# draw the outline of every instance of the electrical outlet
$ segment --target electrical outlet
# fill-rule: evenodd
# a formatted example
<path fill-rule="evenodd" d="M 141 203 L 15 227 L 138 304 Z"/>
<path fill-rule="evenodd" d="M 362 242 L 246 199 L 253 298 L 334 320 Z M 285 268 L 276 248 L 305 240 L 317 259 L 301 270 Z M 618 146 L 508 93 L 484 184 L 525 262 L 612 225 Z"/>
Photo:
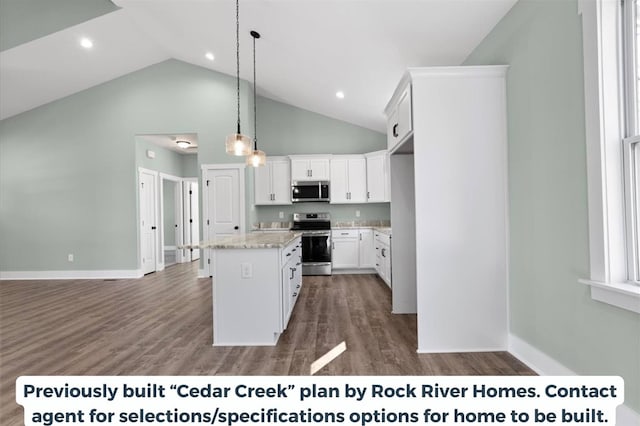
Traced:
<path fill-rule="evenodd" d="M 356 217 L 360 217 L 360 210 L 356 210 L 355 213 Z"/>
<path fill-rule="evenodd" d="M 241 278 L 245 279 L 252 278 L 252 264 L 247 262 L 243 262 L 245 263 L 241 263 Z"/>
<path fill-rule="evenodd" d="M 284 213 L 285 212 L 281 211 L 279 213 L 279 218 L 282 219 L 284 218 Z"/>
<path fill-rule="evenodd" d="M 68 254 L 68 262 L 74 262 L 74 254 Z"/>

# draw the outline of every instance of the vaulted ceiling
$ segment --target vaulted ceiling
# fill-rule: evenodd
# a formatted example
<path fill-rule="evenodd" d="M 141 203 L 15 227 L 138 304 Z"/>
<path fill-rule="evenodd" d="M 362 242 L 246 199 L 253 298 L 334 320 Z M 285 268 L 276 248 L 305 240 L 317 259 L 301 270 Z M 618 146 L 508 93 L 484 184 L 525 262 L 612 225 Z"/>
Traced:
<path fill-rule="evenodd" d="M 459 65 L 513 5 L 516 0 L 240 0 L 240 22 L 241 78 L 252 81 L 251 29 L 260 32 L 262 36 L 257 42 L 257 94 L 378 131 L 384 131 L 383 110 L 405 68 L 412 66 Z M 164 60 L 173 58 L 235 76 L 235 1 L 228 0 L 112 0 L 119 9 L 0 51 L 0 120 L 9 117 Z M 91 49 L 80 48 L 79 41 L 84 36 L 94 41 Z M 216 57 L 212 62 L 204 56 L 208 51 Z M 336 98 L 336 91 L 344 92 L 344 99 Z"/>

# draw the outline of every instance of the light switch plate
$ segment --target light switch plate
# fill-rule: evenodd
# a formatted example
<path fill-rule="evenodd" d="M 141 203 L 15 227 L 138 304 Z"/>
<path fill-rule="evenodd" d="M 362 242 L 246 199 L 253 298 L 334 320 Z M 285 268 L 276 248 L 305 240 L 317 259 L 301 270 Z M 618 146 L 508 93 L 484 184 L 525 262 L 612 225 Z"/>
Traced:
<path fill-rule="evenodd" d="M 279 213 L 279 218 L 282 219 L 284 218 L 284 213 L 285 212 L 281 211 Z"/>
<path fill-rule="evenodd" d="M 252 278 L 252 264 L 247 262 L 243 262 L 245 263 L 241 263 L 241 278 L 245 279 Z"/>
<path fill-rule="evenodd" d="M 356 217 L 360 217 L 360 210 L 356 210 L 355 213 Z"/>

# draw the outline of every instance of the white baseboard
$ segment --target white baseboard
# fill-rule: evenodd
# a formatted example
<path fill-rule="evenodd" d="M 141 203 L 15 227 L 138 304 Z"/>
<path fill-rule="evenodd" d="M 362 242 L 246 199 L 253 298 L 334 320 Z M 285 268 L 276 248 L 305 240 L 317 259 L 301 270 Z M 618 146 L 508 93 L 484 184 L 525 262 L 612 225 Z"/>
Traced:
<path fill-rule="evenodd" d="M 514 356 L 524 363 L 530 368 L 540 375 L 555 376 L 573 376 L 577 374 L 543 352 L 513 334 L 509 334 L 509 347 L 508 351 Z M 626 405 L 623 404 L 617 407 L 616 417 L 616 426 L 633 426 L 640 425 L 640 414 L 635 411 Z"/>
<path fill-rule="evenodd" d="M 72 279 L 133 279 L 140 278 L 144 275 L 142 270 L 73 270 L 65 271 L 61 270 L 59 271 L 0 271 L 0 280 L 49 280 Z"/>
<path fill-rule="evenodd" d="M 198 278 L 209 278 L 208 274 L 206 273 L 204 269 L 198 269 Z"/>

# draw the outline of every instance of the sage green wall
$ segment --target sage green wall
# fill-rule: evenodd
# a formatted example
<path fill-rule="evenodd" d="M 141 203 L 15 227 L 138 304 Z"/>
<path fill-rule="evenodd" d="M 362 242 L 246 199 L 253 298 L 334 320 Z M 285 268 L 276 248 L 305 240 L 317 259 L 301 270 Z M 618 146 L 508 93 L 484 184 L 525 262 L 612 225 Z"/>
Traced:
<path fill-rule="evenodd" d="M 108 0 L 0 0 L 0 51 L 2 51 L 78 24 L 118 9 L 118 7 Z"/>
<path fill-rule="evenodd" d="M 235 127 L 235 78 L 175 60 L 169 60 L 7 119 L 0 121 L 0 271 L 79 270 L 129 270 L 138 268 L 136 169 L 140 166 L 176 175 L 191 176 L 200 176 L 200 164 L 237 163 L 243 160 L 225 154 L 223 140 Z M 267 99 L 259 98 L 260 144 L 270 155 L 329 152 L 348 153 L 373 151 L 384 148 L 384 135 Z M 148 163 L 143 144 L 137 143 L 135 134 L 197 133 L 199 142 L 197 159 L 183 159 L 183 165 L 157 166 L 162 153 L 155 145 L 156 163 Z M 248 167 L 246 174 L 247 223 L 276 220 L 279 209 L 253 207 L 253 171 Z M 242 126 L 245 132 L 252 134 L 252 100 L 247 82 L 241 81 Z M 361 205 L 362 219 L 388 219 L 388 205 Z M 323 206 L 338 219 L 355 219 L 355 206 Z M 287 137 L 282 137 L 282 124 L 291 126 Z M 68 253 L 76 255 L 73 263 L 66 262 Z M 290 207 L 286 214 L 301 208 Z"/>
<path fill-rule="evenodd" d="M 386 135 L 364 128 L 263 97 L 257 97 L 257 129 L 259 147 L 269 155 L 312 154 L 356 154 L 386 149 Z M 292 212 L 330 212 L 334 220 L 390 220 L 389 203 L 346 205 L 334 205 L 323 203 L 301 203 L 290 206 L 255 206 L 255 222 L 265 222 L 291 220 Z M 279 212 L 284 212 L 285 219 L 279 219 Z M 356 218 L 356 210 L 360 211 L 361 216 Z"/>
<path fill-rule="evenodd" d="M 135 135 L 149 133 L 197 133 L 199 137 L 199 163 L 228 163 L 237 161 L 224 152 L 224 138 L 235 129 L 236 113 L 235 78 L 175 60 L 169 60 L 7 119 L 0 121 L 0 271 L 74 270 L 129 270 L 138 268 L 137 241 L 137 185 Z M 243 116 L 248 112 L 248 84 L 242 81 Z M 75 253 L 75 263 L 67 262 L 67 253 Z"/>
<path fill-rule="evenodd" d="M 507 81 L 509 153 L 510 242 L 510 331 L 580 375 L 621 375 L 625 380 L 627 405 L 640 412 L 640 315 L 592 300 L 588 288 L 576 281 L 589 276 L 589 256 L 585 133 L 581 21 L 575 0 L 557 1 L 520 0 L 466 60 L 466 64 L 510 64 Z"/>
<path fill-rule="evenodd" d="M 189 154 L 185 155 L 181 155 L 182 169 L 183 174 L 182 177 L 199 177 L 200 175 L 198 167 L 198 158 L 197 154 Z"/>
<path fill-rule="evenodd" d="M 136 158 L 136 166 L 141 167 L 163 173 L 178 177 L 185 177 L 183 169 L 182 155 L 178 153 L 162 147 L 141 138 L 135 136 Z M 149 158 L 146 154 L 147 150 L 152 150 L 155 154 L 155 158 Z"/>
<path fill-rule="evenodd" d="M 351 124 L 263 97 L 257 97 L 257 129 L 259 146 L 269 155 L 314 154 L 356 154 L 386 149 L 387 145 L 386 136 L 381 133 Z"/>

